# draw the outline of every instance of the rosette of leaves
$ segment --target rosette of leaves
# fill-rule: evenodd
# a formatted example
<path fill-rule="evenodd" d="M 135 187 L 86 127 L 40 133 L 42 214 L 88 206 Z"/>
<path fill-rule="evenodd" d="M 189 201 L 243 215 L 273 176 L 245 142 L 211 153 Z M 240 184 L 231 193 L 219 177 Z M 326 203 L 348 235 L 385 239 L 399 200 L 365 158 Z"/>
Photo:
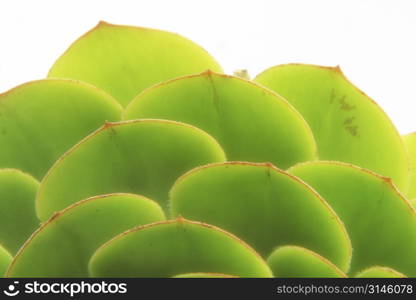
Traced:
<path fill-rule="evenodd" d="M 0 276 L 13 277 L 162 277 L 187 278 L 284 277 L 416 277 L 416 215 L 410 199 L 416 198 L 414 166 L 416 151 L 414 133 L 401 137 L 384 112 L 368 97 L 349 82 L 339 69 L 305 65 L 289 65 L 274 67 L 261 74 L 253 81 L 223 74 L 220 66 L 207 52 L 186 38 L 165 31 L 101 23 L 74 42 L 49 70 L 48 78 L 23 84 L 0 95 Z"/>

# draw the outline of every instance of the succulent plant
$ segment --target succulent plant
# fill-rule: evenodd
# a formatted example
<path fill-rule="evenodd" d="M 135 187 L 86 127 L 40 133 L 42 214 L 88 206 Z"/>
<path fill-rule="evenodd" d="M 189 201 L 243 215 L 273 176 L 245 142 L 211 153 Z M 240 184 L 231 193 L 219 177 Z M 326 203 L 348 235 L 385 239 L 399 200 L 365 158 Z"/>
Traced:
<path fill-rule="evenodd" d="M 189 40 L 169 32 L 100 22 L 97 26 L 73 43 L 51 68 L 47 78 L 23 84 L 0 95 L 0 276 L 17 277 L 171 277 L 179 278 L 284 277 L 416 277 L 416 172 L 416 134 L 409 134 L 402 137 L 382 109 L 348 80 L 338 68 L 293 64 L 271 67 L 251 81 L 246 72 L 238 71 L 235 76 L 223 74 L 220 66 L 207 52 Z"/>

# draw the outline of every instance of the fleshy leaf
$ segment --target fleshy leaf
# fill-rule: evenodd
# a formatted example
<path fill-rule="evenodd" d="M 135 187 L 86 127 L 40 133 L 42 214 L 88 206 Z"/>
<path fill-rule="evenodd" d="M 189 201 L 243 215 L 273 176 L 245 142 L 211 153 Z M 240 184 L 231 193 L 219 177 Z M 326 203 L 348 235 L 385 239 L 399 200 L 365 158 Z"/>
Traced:
<path fill-rule="evenodd" d="M 359 278 L 403 278 L 408 277 L 403 274 L 395 270 L 388 267 L 375 266 L 364 270 L 355 275 L 354 277 Z"/>
<path fill-rule="evenodd" d="M 55 63 L 48 74 L 48 77 L 76 79 L 91 83 L 113 95 L 124 107 L 142 90 L 154 84 L 176 77 L 201 72 L 207 69 L 221 72 L 221 68 L 215 60 L 203 49 L 191 41 L 173 33 L 145 28 L 115 25 L 104 22 L 100 22 L 97 26 L 75 41 Z"/>
<path fill-rule="evenodd" d="M 105 242 L 120 233 L 135 226 L 165 220 L 164 213 L 157 203 L 141 196 L 130 194 L 111 194 L 89 198 L 79 202 L 57 213 L 41 226 L 16 255 L 7 273 L 7 277 L 88 277 L 88 262 L 93 252 Z"/>
<path fill-rule="evenodd" d="M 267 70 L 256 77 L 255 81 L 277 92 L 289 101 L 304 117 L 309 124 L 314 134 L 318 147 L 318 155 L 321 160 L 333 160 L 351 163 L 374 171 L 384 176 L 391 177 L 401 190 L 406 191 L 408 187 L 408 162 L 405 148 L 400 136 L 393 124 L 381 108 L 371 99 L 356 87 L 344 76 L 339 67 L 334 68 L 299 64 L 289 64 L 274 67 Z"/>
<path fill-rule="evenodd" d="M 178 219 L 135 228 L 120 235 L 111 240 L 98 249 L 91 258 L 89 266 L 90 274 L 94 277 L 171 277 L 177 274 L 199 272 L 228 274 L 243 277 L 271 277 L 271 272 L 265 261 L 251 248 L 236 237 L 216 227 L 206 224 Z"/>
<path fill-rule="evenodd" d="M 0 278 L 4 277 L 4 275 L 11 261 L 12 261 L 12 256 L 5 248 L 4 249 L 0 243 Z"/>
<path fill-rule="evenodd" d="M 409 158 L 410 164 L 410 186 L 409 191 L 405 194 L 411 199 L 416 197 L 416 132 L 405 135 L 403 138 L 408 151 Z"/>
<path fill-rule="evenodd" d="M 344 270 L 348 269 L 351 256 L 351 245 L 344 226 L 332 209 L 318 194 L 296 177 L 278 169 L 270 164 L 258 164 L 234 162 L 215 164 L 194 169 L 177 180 L 170 193 L 170 205 L 174 217 L 180 215 L 188 219 L 197 220 L 218 226 L 238 236 L 251 245 L 264 257 L 268 256 L 276 246 L 290 244 L 302 245 L 323 255 Z"/>
<path fill-rule="evenodd" d="M 37 197 L 37 210 L 39 218 L 43 221 L 54 212 L 82 199 L 95 195 L 119 192 L 127 192 L 140 194 L 155 200 L 165 209 L 168 198 L 168 190 L 179 176 L 194 167 L 212 162 L 221 162 L 225 160 L 223 151 L 217 142 L 210 135 L 195 127 L 177 122 L 161 120 L 136 120 L 126 122 L 108 123 L 75 146 L 65 154 L 51 169 L 41 183 Z"/>
<path fill-rule="evenodd" d="M 325 258 L 314 252 L 305 248 L 291 245 L 289 246 L 282 246 L 273 251 L 267 260 L 267 262 L 271 269 L 275 277 L 290 278 L 298 277 L 301 278 L 335 278 L 346 277 L 346 275 L 337 267 Z"/>
<path fill-rule="evenodd" d="M 39 182 L 31 176 L 15 169 L 0 169 L 0 242 L 11 254 L 15 254 L 29 236 L 37 229 L 39 222 L 35 212 L 35 198 L 39 186 Z"/>
<path fill-rule="evenodd" d="M 289 172 L 301 178 L 315 189 L 333 208 L 343 221 L 350 236 L 354 253 L 351 264 L 350 274 L 352 274 L 365 268 L 376 265 L 385 265 L 412 276 L 416 276 L 416 222 L 416 211 L 394 186 L 389 178 L 383 177 L 372 172 L 352 165 L 335 162 L 324 162 L 312 162 L 300 164 L 291 168 Z"/>
<path fill-rule="evenodd" d="M 121 117 L 121 107 L 112 97 L 92 86 L 75 81 L 65 80 L 40 80 L 24 84 L 0 95 L 0 146 L 0 167 L 7 168 L 17 168 L 34 176 L 40 180 L 56 160 L 66 151 L 80 140 L 98 128 L 106 121 L 118 121 Z"/>
<path fill-rule="evenodd" d="M 285 100 L 276 94 L 253 83 L 236 77 L 214 73 L 209 71 L 200 74 L 176 79 L 151 87 L 136 97 L 127 108 L 123 119 L 150 118 L 165 119 L 184 122 L 200 128 L 216 138 L 223 148 L 229 160 L 259 162 L 270 162 L 285 169 L 298 162 L 316 159 L 316 147 L 312 132 L 303 117 Z"/>
<path fill-rule="evenodd" d="M 227 275 L 228 274 L 212 273 L 208 273 L 196 272 L 194 273 L 189 273 L 177 275 L 176 275 L 171 278 L 237 278 L 237 276 Z"/>

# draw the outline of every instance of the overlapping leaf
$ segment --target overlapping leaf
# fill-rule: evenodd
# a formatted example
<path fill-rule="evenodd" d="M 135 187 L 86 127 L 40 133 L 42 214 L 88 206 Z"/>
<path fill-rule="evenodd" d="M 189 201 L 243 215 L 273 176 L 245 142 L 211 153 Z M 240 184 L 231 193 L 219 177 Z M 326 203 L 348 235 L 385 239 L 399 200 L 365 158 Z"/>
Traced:
<path fill-rule="evenodd" d="M 196 73 L 209 69 L 220 72 L 221 68 L 215 60 L 204 50 L 189 40 L 169 32 L 138 27 L 113 25 L 105 22 L 100 22 L 97 26 L 74 42 L 69 48 L 55 63 L 47 76 L 55 78 L 67 78 L 76 79 L 91 83 L 113 95 L 122 105 L 126 105 L 142 90 L 154 84 L 179 76 Z"/>
<path fill-rule="evenodd" d="M 277 166 L 285 169 L 298 162 L 316 159 L 316 147 L 312 132 L 300 114 L 285 100 L 276 94 L 253 83 L 236 77 L 218 74 L 209 71 L 201 74 L 175 79 L 155 86 L 138 95 L 125 111 L 124 119 L 149 118 L 168 119 L 187 123 L 202 129 L 217 139 L 223 148 L 229 160 L 259 162 L 271 162 Z"/>
<path fill-rule="evenodd" d="M 354 251 L 352 259 L 350 273 L 354 273 L 363 269 L 376 265 L 388 266 L 410 276 L 416 276 L 416 225 L 416 212 L 409 202 L 401 195 L 389 179 L 352 165 L 334 162 L 309 162 L 292 167 L 289 172 L 301 178 L 318 191 L 334 209 L 343 221 L 351 239 Z"/>
<path fill-rule="evenodd" d="M 164 213 L 157 203 L 141 196 L 129 194 L 112 194 L 93 197 L 76 203 L 51 217 L 25 244 L 15 257 L 7 273 L 7 277 L 88 277 L 87 264 L 93 252 L 105 242 L 120 233 L 135 226 L 160 221 L 165 219 Z"/>
<path fill-rule="evenodd" d="M 275 91 L 287 99 L 303 116 L 309 124 L 314 134 L 318 147 L 319 158 L 323 160 L 335 160 L 351 163 L 374 171 L 385 176 L 391 177 L 403 192 L 408 190 L 408 162 L 405 147 L 398 132 L 388 117 L 377 104 L 361 91 L 349 82 L 338 67 L 333 68 L 298 64 L 289 64 L 273 67 L 256 76 L 255 81 L 264 85 Z"/>
<path fill-rule="evenodd" d="M 271 277 L 271 272 L 265 261 L 249 246 L 234 236 L 218 228 L 206 224 L 179 219 L 149 225 L 137 228 L 124 233 L 116 237 L 97 250 L 90 261 L 90 272 L 93 277 L 171 277 L 178 274 L 199 272 L 228 274 L 243 277 Z"/>
<path fill-rule="evenodd" d="M 225 160 L 224 152 L 213 138 L 201 130 L 186 124 L 161 120 L 138 120 L 107 124 L 67 152 L 53 167 L 41 183 L 37 199 L 37 211 L 40 218 L 44 220 L 54 212 L 80 200 L 94 195 L 118 192 L 129 192 L 144 195 L 156 201 L 165 209 L 169 190 L 177 177 L 196 166 L 212 162 L 220 162 Z"/>
<path fill-rule="evenodd" d="M 188 219 L 197 220 L 218 226 L 238 236 L 251 245 L 266 258 L 277 245 L 296 244 L 312 249 L 326 257 L 345 271 L 348 269 L 351 256 L 351 245 L 342 222 L 325 201 L 308 186 L 297 178 L 268 164 L 256 164 L 232 162 L 221 164 L 215 164 L 197 168 L 182 176 L 175 184 L 170 193 L 170 204 L 174 216 L 180 215 Z"/>
<path fill-rule="evenodd" d="M 40 80 L 24 84 L 0 95 L 0 146 L 0 167 L 7 168 L 17 168 L 34 176 L 40 180 L 56 160 L 66 151 L 81 139 L 100 127 L 106 121 L 118 121 L 121 117 L 121 107 L 112 97 L 92 86 L 75 81 L 63 80 Z"/>
<path fill-rule="evenodd" d="M 267 262 L 271 269 L 275 277 L 279 277 L 288 278 L 292 277 L 309 278 L 339 278 L 346 277 L 345 273 L 325 258 L 314 252 L 302 247 L 295 246 L 289 245 L 291 246 L 282 246 L 273 251 L 267 260 Z"/>

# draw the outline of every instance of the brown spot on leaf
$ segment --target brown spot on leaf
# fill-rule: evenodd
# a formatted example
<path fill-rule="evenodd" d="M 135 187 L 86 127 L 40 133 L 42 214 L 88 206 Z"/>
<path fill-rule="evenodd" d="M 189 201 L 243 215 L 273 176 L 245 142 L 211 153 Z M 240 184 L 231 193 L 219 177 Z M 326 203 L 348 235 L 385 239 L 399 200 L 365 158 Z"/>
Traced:
<path fill-rule="evenodd" d="M 338 100 L 340 104 L 340 108 L 343 110 L 349 111 L 354 109 L 357 107 L 354 105 L 349 104 L 346 100 L 346 95 L 341 96 Z"/>
<path fill-rule="evenodd" d="M 345 125 L 351 125 L 353 122 L 355 118 L 356 117 L 349 117 L 351 118 L 346 118 L 343 123 Z"/>
<path fill-rule="evenodd" d="M 331 105 L 335 100 L 336 96 L 335 89 L 333 88 L 332 87 L 329 101 Z"/>
<path fill-rule="evenodd" d="M 350 126 L 345 126 L 345 129 L 353 136 L 359 136 L 358 131 L 358 126 L 354 126 L 348 125 Z"/>

